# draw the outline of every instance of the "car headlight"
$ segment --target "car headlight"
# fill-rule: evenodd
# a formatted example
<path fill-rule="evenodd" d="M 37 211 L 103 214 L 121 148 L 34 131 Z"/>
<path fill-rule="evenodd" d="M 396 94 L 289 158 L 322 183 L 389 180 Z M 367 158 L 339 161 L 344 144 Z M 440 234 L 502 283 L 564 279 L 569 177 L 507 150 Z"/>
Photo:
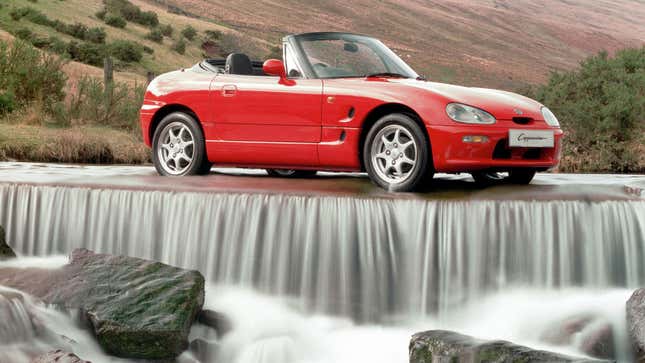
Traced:
<path fill-rule="evenodd" d="M 559 127 L 560 125 L 558 120 L 556 116 L 546 107 L 542 107 L 541 111 L 545 121 L 548 125 L 555 127 Z"/>
<path fill-rule="evenodd" d="M 494 124 L 497 120 L 492 115 L 485 111 L 477 108 L 462 104 L 458 103 L 451 103 L 446 106 L 446 112 L 451 119 L 457 122 L 472 124 Z"/>

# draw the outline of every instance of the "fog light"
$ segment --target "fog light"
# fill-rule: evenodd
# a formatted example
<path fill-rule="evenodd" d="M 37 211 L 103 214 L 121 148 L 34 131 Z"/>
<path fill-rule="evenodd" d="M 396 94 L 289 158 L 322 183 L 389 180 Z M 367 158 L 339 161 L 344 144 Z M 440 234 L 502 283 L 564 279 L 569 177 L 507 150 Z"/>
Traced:
<path fill-rule="evenodd" d="M 489 140 L 487 136 L 483 136 L 473 135 L 471 136 L 464 136 L 462 140 L 463 140 L 464 143 L 487 143 Z"/>

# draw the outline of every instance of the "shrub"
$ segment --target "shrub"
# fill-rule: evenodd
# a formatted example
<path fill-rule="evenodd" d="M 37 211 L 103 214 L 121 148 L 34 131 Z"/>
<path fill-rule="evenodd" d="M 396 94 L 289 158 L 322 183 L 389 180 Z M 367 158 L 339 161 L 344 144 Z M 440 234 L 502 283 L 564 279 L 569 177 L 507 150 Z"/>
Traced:
<path fill-rule="evenodd" d="M 138 62 L 142 59 L 143 55 L 143 47 L 138 43 L 133 42 L 125 40 L 119 40 L 112 42 L 109 46 L 109 53 L 117 59 L 126 62 Z"/>
<path fill-rule="evenodd" d="M 645 142 L 645 46 L 639 49 L 628 49 L 617 52 L 614 58 L 610 58 L 605 51 L 582 62 L 580 69 L 564 73 L 554 73 L 547 84 L 527 93 L 552 109 L 559 119 L 566 134 L 563 149 L 562 169 L 568 171 L 601 172 L 645 172 L 645 165 L 639 163 L 638 146 Z"/>
<path fill-rule="evenodd" d="M 67 43 L 62 40 L 59 38 L 54 36 L 50 36 L 48 50 L 57 54 L 62 55 L 67 55 Z"/>
<path fill-rule="evenodd" d="M 141 12 L 139 16 L 136 20 L 136 22 L 140 24 L 145 25 L 152 27 L 155 27 L 159 25 L 159 22 L 158 17 L 156 13 L 151 11 L 147 11 L 145 12 Z"/>
<path fill-rule="evenodd" d="M 118 28 L 124 28 L 127 24 L 126 20 L 120 16 L 111 14 L 107 14 L 105 18 L 105 23 L 110 26 Z"/>
<path fill-rule="evenodd" d="M 185 38 L 191 41 L 194 39 L 197 34 L 197 32 L 192 26 L 188 25 L 181 31 L 181 35 Z"/>
<path fill-rule="evenodd" d="M 144 12 L 137 6 L 131 3 L 127 0 L 104 0 L 105 10 L 110 13 L 117 14 L 121 16 L 128 21 L 134 22 L 145 26 L 156 27 L 159 23 L 157 14 L 155 12 L 149 11 Z"/>
<path fill-rule="evenodd" d="M 208 30 L 204 31 L 206 39 L 215 41 L 220 39 L 222 35 L 222 32 L 217 30 Z"/>
<path fill-rule="evenodd" d="M 64 89 L 66 82 L 66 77 L 62 70 L 63 61 L 44 52 L 40 52 L 23 41 L 16 40 L 10 45 L 0 41 L 0 89 L 3 93 L 12 92 L 16 107 L 35 102 L 39 103 L 46 109 L 50 109 L 52 105 L 64 98 Z"/>
<path fill-rule="evenodd" d="M 19 14 L 22 14 L 22 17 L 36 24 L 47 26 L 52 26 L 53 21 L 49 19 L 46 15 L 39 11 L 33 8 L 29 7 L 25 7 L 18 10 Z"/>
<path fill-rule="evenodd" d="M 0 92 L 0 116 L 13 111 L 16 107 L 13 93 L 11 91 L 7 91 L 5 92 Z"/>
<path fill-rule="evenodd" d="M 144 37 L 147 39 L 153 41 L 157 43 L 162 43 L 163 41 L 163 36 L 162 32 L 158 29 L 153 29 Z"/>
<path fill-rule="evenodd" d="M 71 59 L 79 62 L 96 66 L 100 66 L 103 64 L 103 60 L 105 56 L 105 50 L 103 46 L 95 44 L 84 42 L 71 41 L 67 47 L 67 53 Z"/>
<path fill-rule="evenodd" d="M 46 37 L 32 37 L 31 40 L 32 45 L 38 48 L 42 49 L 43 48 L 48 48 L 50 45 L 50 38 Z"/>
<path fill-rule="evenodd" d="M 29 40 L 33 37 L 33 33 L 30 29 L 26 28 L 21 28 L 17 30 L 16 30 L 14 34 L 17 38 L 25 40 Z"/>
<path fill-rule="evenodd" d="M 106 37 L 106 33 L 104 29 L 99 27 L 95 27 L 97 28 L 91 28 L 87 31 L 85 39 L 88 41 L 93 42 L 91 43 L 101 44 L 105 43 Z"/>
<path fill-rule="evenodd" d="M 159 28 L 162 34 L 167 37 L 171 37 L 173 33 L 174 30 L 172 26 L 168 24 L 164 25 L 161 25 Z"/>
<path fill-rule="evenodd" d="M 172 46 L 172 50 L 178 53 L 183 55 L 185 53 L 186 47 L 186 43 L 182 40 L 184 39 L 179 39 L 179 40 L 175 42 Z"/>
<path fill-rule="evenodd" d="M 71 24 L 67 26 L 67 34 L 79 39 L 84 40 L 87 36 L 88 30 L 87 26 L 81 23 L 74 23 L 76 24 Z"/>
<path fill-rule="evenodd" d="M 14 21 L 18 21 L 24 17 L 27 13 L 29 8 L 14 8 L 9 12 L 10 16 Z"/>
<path fill-rule="evenodd" d="M 146 87 L 136 85 L 132 87 L 127 84 L 117 82 L 106 88 L 102 81 L 94 78 L 84 77 L 77 83 L 77 91 L 71 97 L 69 108 L 66 113 L 70 119 L 70 124 L 93 125 L 99 125 L 135 131 L 139 131 L 139 113 Z"/>
<path fill-rule="evenodd" d="M 98 19 L 102 20 L 106 20 L 105 19 L 107 12 L 105 9 L 103 9 L 95 13 L 95 15 Z"/>

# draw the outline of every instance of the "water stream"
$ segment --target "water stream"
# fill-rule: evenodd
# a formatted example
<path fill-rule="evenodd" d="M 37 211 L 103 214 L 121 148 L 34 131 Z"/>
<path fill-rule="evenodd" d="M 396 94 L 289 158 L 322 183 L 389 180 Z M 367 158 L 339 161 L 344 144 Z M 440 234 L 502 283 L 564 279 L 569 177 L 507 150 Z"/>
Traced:
<path fill-rule="evenodd" d="M 235 331 L 219 343 L 218 359 L 224 362 L 406 362 L 408 339 L 413 332 L 443 327 L 483 337 L 501 338 L 540 347 L 540 332 L 567 316 L 588 313 L 611 322 L 619 333 L 624 331 L 624 304 L 634 287 L 645 286 L 645 200 L 442 200 L 289 195 L 252 193 L 210 193 L 0 184 L 0 221 L 17 252 L 24 256 L 45 256 L 65 254 L 78 246 L 102 252 L 147 258 L 201 271 L 209 282 L 207 305 L 229 314 L 235 323 Z M 616 334 L 622 360 L 629 360 L 624 335 Z M 581 355 L 574 345 L 548 348 Z"/>

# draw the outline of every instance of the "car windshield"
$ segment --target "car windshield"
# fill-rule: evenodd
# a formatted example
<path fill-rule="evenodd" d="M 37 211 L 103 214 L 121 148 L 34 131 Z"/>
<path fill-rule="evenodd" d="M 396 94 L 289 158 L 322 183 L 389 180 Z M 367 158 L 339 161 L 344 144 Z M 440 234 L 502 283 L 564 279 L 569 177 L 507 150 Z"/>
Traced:
<path fill-rule="evenodd" d="M 295 39 L 305 59 L 309 64 L 316 78 L 341 78 L 379 76 L 386 77 L 417 78 L 419 76 L 391 50 L 380 41 L 369 37 L 349 34 L 335 33 L 302 34 Z"/>

